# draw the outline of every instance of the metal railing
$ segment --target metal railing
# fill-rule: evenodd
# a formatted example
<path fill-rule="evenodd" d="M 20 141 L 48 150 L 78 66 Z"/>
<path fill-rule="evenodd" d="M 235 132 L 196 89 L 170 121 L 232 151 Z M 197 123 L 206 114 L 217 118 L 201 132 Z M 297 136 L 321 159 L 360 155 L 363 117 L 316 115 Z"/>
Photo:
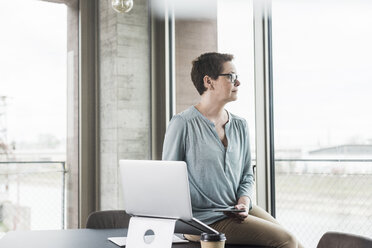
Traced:
<path fill-rule="evenodd" d="M 275 159 L 275 162 L 372 162 L 372 159 L 289 159 L 285 158 L 287 159 Z"/>
<path fill-rule="evenodd" d="M 322 234 L 328 231 L 340 231 L 372 237 L 372 159 L 291 159 L 275 159 L 276 177 L 276 199 L 277 217 L 281 224 L 295 234 L 305 247 L 315 247 Z M 64 161 L 29 161 L 15 162 L 0 162 L 0 213 L 0 222 L 9 221 L 9 215 L 16 216 L 16 225 L 9 225 L 8 230 L 31 229 L 59 229 L 65 227 L 65 197 L 66 193 L 65 178 L 67 172 Z M 57 224 L 53 222 L 51 216 L 59 216 L 60 218 Z M 40 216 L 44 217 L 49 223 L 40 223 Z M 28 224 L 21 221 L 21 217 L 25 218 Z M 44 192 L 45 188 L 52 190 L 52 192 Z M 56 201 L 59 206 L 56 214 Z M 32 223 L 36 219 L 39 223 Z M 31 205 L 37 201 L 37 205 Z M 17 211 L 12 213 L 12 209 Z M 48 208 L 44 207 L 49 204 Z"/>
<path fill-rule="evenodd" d="M 65 211 L 66 187 L 65 182 L 67 170 L 65 161 L 0 161 L 0 233 L 15 230 L 59 229 L 65 229 Z"/>
<path fill-rule="evenodd" d="M 369 237 L 372 237 L 372 159 L 360 159 L 275 159 L 276 201 L 277 218 L 281 224 L 291 231 L 300 241 L 306 247 L 315 247 L 322 235 L 328 231 L 337 231 L 357 234 Z"/>

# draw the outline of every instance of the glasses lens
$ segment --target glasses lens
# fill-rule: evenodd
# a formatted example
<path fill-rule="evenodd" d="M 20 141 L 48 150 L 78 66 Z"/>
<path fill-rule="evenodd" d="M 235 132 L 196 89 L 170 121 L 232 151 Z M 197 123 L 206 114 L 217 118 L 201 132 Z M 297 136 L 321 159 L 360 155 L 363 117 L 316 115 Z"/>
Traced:
<path fill-rule="evenodd" d="M 238 77 L 236 74 L 230 74 L 231 82 L 234 83 L 235 83 Z"/>

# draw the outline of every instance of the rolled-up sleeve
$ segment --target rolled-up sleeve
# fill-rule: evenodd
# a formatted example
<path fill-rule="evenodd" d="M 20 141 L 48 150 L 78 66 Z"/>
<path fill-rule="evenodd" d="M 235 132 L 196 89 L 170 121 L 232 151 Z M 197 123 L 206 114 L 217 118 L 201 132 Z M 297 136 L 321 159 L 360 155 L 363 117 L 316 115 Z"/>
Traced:
<path fill-rule="evenodd" d="M 181 116 L 177 115 L 172 118 L 170 122 L 166 132 L 163 147 L 162 156 L 162 160 L 175 161 L 185 161 L 185 155 L 186 137 L 187 133 L 185 120 Z"/>
<path fill-rule="evenodd" d="M 249 141 L 249 137 L 248 128 L 246 122 L 245 123 L 244 127 L 245 135 L 245 152 L 244 167 L 243 169 L 241 178 L 240 183 L 237 194 L 238 198 L 242 196 L 248 196 L 252 201 L 252 198 L 254 187 L 254 179 L 253 170 L 251 162 L 251 155 Z"/>

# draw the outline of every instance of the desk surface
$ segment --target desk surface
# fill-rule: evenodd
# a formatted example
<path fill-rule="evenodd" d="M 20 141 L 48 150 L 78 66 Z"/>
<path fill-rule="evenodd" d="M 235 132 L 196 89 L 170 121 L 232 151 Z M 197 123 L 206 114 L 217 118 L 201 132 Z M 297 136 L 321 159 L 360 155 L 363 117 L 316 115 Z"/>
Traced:
<path fill-rule="evenodd" d="M 58 230 L 36 231 L 20 231 L 10 232 L 0 239 L 0 248 L 25 248 L 29 247 L 36 248 L 78 248 L 116 248 L 120 247 L 106 239 L 109 237 L 115 237 L 126 236 L 128 230 L 124 229 L 71 229 L 67 230 Z M 184 244 L 173 244 L 171 248 L 200 248 L 200 244 L 191 242 Z M 244 246 L 226 245 L 225 248 L 244 248 Z"/>

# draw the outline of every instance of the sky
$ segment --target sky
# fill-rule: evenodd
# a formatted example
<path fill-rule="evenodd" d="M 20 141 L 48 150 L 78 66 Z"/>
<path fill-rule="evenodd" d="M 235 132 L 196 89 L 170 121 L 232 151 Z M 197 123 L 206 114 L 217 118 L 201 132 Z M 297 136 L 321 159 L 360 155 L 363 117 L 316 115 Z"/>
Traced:
<path fill-rule="evenodd" d="M 33 0 L 19 0 L 15 1 L 0 1 L 0 31 L 1 35 L 0 44 L 0 96 L 8 96 L 6 121 L 8 133 L 7 138 L 8 142 L 37 141 L 39 134 L 51 134 L 60 139 L 65 139 L 66 135 L 66 56 L 67 46 L 66 42 L 67 14 L 65 5 Z"/>
<path fill-rule="evenodd" d="M 372 2 L 367 0 L 349 1 L 337 1 L 273 0 L 272 9 L 273 39 L 274 109 L 275 117 L 276 145 L 286 147 L 302 146 L 312 148 L 348 144 L 366 144 L 372 137 L 372 69 L 372 47 Z"/>

